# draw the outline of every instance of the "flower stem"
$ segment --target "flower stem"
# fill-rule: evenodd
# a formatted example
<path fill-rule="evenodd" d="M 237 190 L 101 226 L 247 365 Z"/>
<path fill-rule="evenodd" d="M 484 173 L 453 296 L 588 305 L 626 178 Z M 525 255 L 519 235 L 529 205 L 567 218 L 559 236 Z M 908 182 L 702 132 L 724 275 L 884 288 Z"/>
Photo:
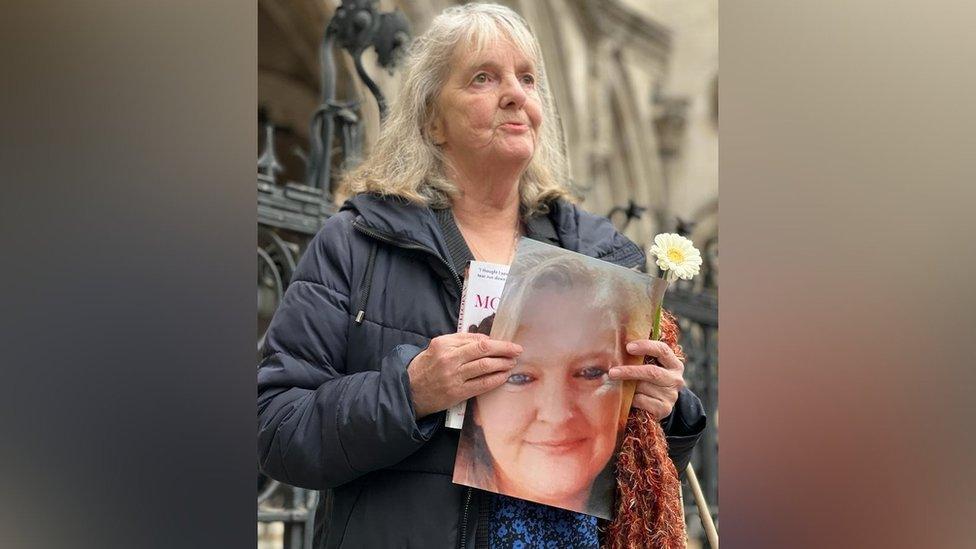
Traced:
<path fill-rule="evenodd" d="M 656 340 L 660 340 L 661 332 L 660 326 L 662 313 L 662 305 L 658 305 L 656 308 L 653 320 L 652 329 L 652 335 L 651 339 Z"/>

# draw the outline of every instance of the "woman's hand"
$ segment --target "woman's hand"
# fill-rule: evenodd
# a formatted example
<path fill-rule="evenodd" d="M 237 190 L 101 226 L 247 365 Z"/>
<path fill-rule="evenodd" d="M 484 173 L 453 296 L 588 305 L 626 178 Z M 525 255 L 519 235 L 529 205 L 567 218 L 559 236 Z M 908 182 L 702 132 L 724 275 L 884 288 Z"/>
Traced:
<path fill-rule="evenodd" d="M 487 335 L 470 333 L 454 333 L 433 338 L 427 349 L 416 356 L 407 367 L 416 417 L 420 418 L 448 408 L 467 399 L 495 388 L 504 383 L 522 350 L 520 345 L 505 341 L 491 340 Z"/>
<path fill-rule="evenodd" d="M 612 380 L 638 380 L 632 406 L 645 410 L 655 419 L 660 420 L 668 416 L 677 400 L 679 391 L 685 386 L 683 375 L 684 365 L 675 355 L 670 347 L 664 342 L 646 339 L 630 341 L 626 346 L 629 354 L 637 356 L 649 355 L 655 357 L 659 365 L 623 365 L 610 368 L 609 375 Z"/>

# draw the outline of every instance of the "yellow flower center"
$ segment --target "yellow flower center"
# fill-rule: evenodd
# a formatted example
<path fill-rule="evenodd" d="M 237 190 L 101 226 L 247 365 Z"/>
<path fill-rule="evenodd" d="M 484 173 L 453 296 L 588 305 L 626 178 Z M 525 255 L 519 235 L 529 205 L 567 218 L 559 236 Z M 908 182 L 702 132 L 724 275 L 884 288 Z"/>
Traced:
<path fill-rule="evenodd" d="M 667 251 L 667 257 L 671 262 L 676 263 L 680 263 L 684 262 L 685 258 L 684 253 L 680 249 L 672 248 Z"/>

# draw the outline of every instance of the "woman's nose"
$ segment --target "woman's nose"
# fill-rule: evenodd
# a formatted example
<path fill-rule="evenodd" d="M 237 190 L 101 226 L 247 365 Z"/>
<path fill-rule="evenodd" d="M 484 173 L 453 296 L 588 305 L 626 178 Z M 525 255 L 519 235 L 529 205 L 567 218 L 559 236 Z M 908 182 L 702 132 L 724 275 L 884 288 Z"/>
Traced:
<path fill-rule="evenodd" d="M 576 403 L 570 388 L 564 383 L 550 385 L 537 395 L 537 420 L 552 424 L 559 424 L 567 422 L 573 415 Z"/>
<path fill-rule="evenodd" d="M 517 108 L 521 108 L 527 98 L 526 92 L 518 78 L 514 74 L 504 78 L 501 86 L 500 107 L 504 109 L 513 107 Z"/>

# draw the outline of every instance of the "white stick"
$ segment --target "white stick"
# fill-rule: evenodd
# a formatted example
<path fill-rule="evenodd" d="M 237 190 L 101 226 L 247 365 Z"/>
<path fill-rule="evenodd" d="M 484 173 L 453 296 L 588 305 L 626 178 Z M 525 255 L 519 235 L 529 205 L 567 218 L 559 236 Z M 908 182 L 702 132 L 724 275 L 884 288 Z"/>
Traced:
<path fill-rule="evenodd" d="M 696 475 L 690 463 L 685 471 L 697 505 L 701 522 L 706 534 L 709 544 L 712 549 L 718 549 L 719 547 L 717 531 L 711 516 L 710 510 L 699 483 Z"/>

